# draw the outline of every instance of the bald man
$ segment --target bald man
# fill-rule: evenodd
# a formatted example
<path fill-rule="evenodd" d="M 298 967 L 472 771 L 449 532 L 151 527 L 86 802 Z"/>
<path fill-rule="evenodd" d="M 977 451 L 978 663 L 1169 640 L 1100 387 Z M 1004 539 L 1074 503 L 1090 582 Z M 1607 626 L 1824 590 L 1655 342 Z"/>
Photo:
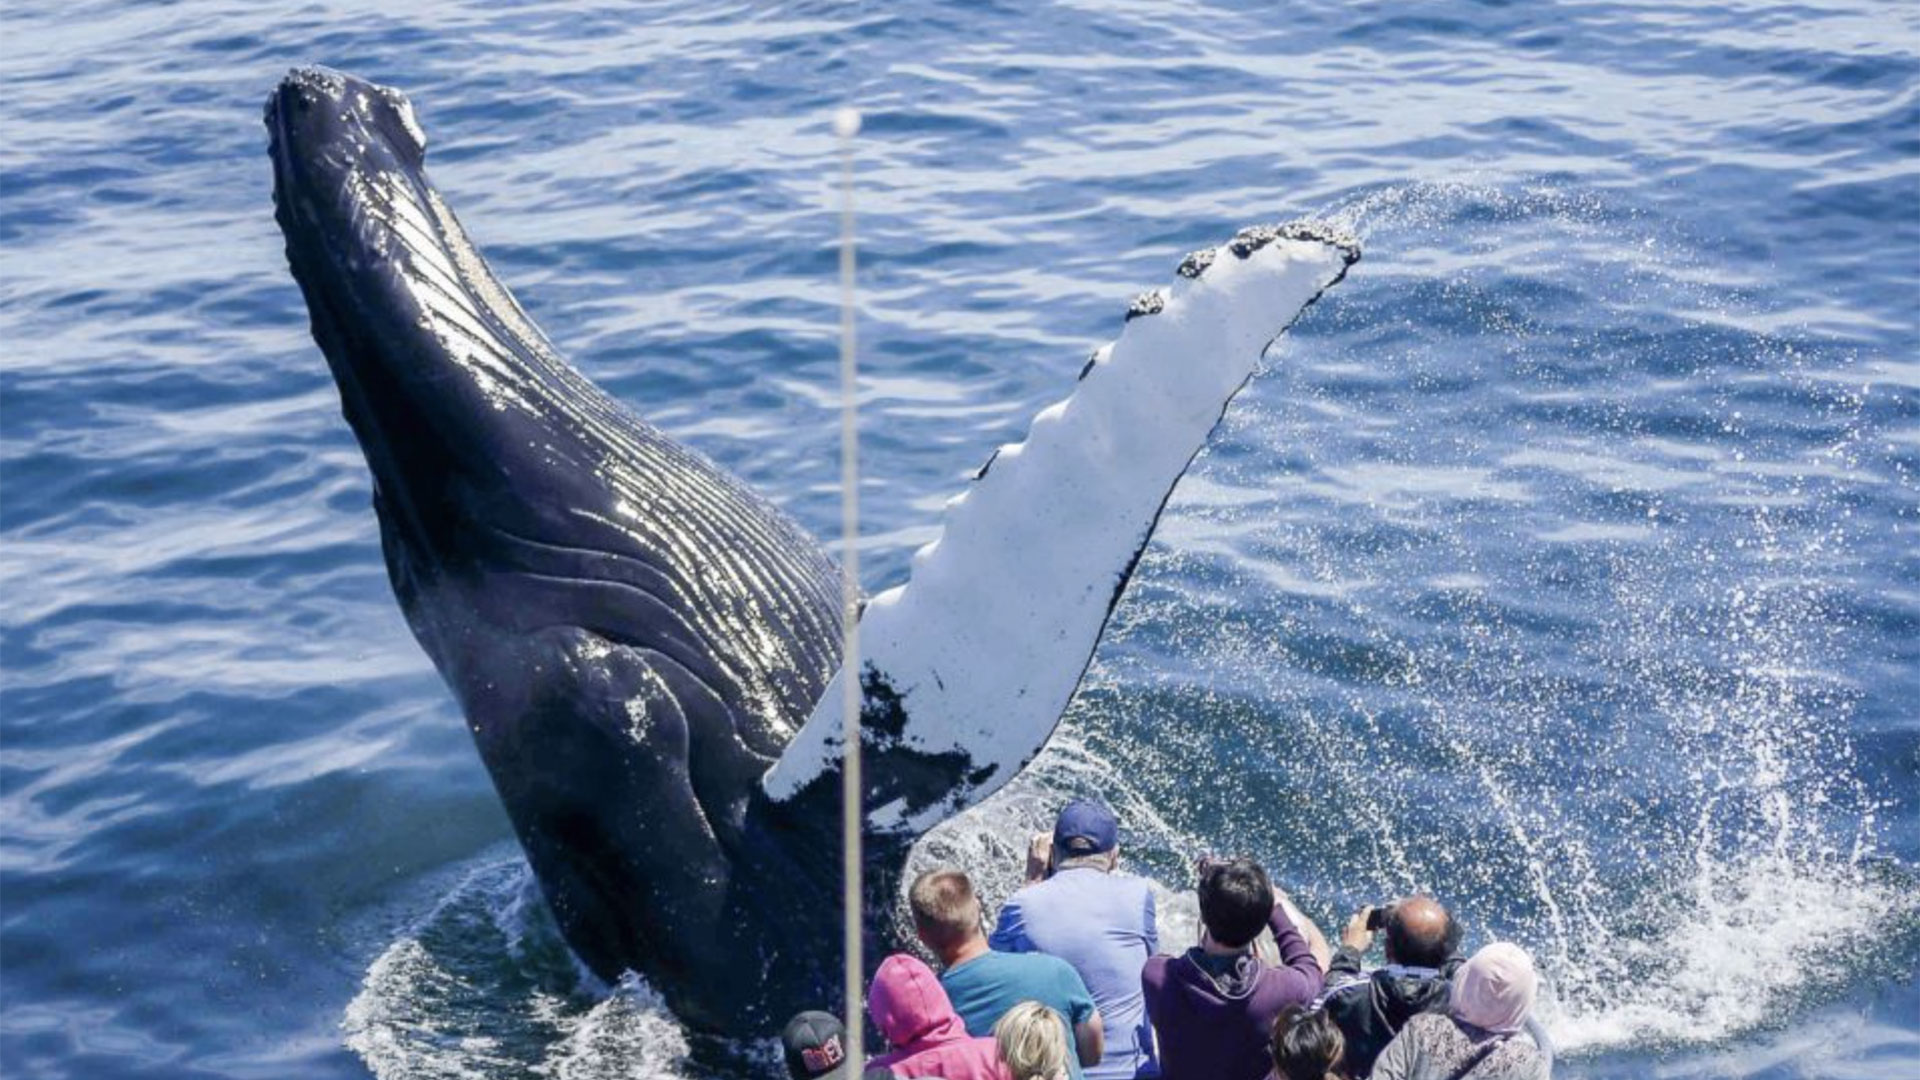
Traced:
<path fill-rule="evenodd" d="M 1424 1012 L 1442 1012 L 1447 1006 L 1451 978 L 1461 963 L 1459 928 L 1446 909 L 1430 896 L 1414 895 L 1383 908 L 1386 966 L 1369 972 L 1363 968 L 1363 958 L 1373 943 L 1374 907 L 1363 907 L 1347 923 L 1328 973 L 1325 1009 L 1346 1037 L 1346 1061 L 1352 1077 L 1365 1078 L 1377 1057 L 1410 1018 Z"/>

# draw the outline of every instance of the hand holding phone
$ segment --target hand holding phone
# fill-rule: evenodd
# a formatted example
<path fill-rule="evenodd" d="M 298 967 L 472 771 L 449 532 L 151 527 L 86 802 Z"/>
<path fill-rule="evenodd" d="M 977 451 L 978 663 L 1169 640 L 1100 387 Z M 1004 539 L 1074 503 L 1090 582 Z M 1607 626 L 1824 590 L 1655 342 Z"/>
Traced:
<path fill-rule="evenodd" d="M 1364 953 L 1372 946 L 1373 932 L 1379 924 L 1378 919 L 1379 908 L 1368 906 L 1360 909 L 1352 915 L 1343 929 L 1341 936 L 1341 946 L 1359 953 Z"/>
<path fill-rule="evenodd" d="M 1040 832 L 1031 837 L 1026 864 L 1026 880 L 1030 884 L 1046 879 L 1052 873 L 1052 858 L 1053 854 L 1052 837 L 1050 833 Z"/>

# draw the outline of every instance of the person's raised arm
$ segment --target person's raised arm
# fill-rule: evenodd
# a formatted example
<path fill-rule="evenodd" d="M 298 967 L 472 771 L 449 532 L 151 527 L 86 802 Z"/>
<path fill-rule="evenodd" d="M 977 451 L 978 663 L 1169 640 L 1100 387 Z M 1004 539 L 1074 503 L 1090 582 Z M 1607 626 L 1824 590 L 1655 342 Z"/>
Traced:
<path fill-rule="evenodd" d="M 1374 933 L 1367 928 L 1373 907 L 1363 906 L 1349 920 L 1342 932 L 1339 948 L 1335 951 L 1327 971 L 1326 988 L 1331 989 L 1365 979 L 1364 958 L 1373 943 Z"/>
<path fill-rule="evenodd" d="M 1052 837 L 1050 833 L 1041 832 L 1034 835 L 1030 842 L 1025 867 L 1025 884 L 1032 885 L 1046 880 L 1052 857 Z"/>
<path fill-rule="evenodd" d="M 1324 984 L 1324 971 L 1302 931 L 1295 926 L 1288 912 L 1292 905 L 1286 901 L 1283 893 L 1275 890 L 1276 900 L 1270 912 L 1268 927 L 1272 934 L 1280 957 L 1277 978 L 1262 981 L 1273 987 L 1272 991 L 1289 1001 L 1310 1001 L 1318 996 Z"/>
<path fill-rule="evenodd" d="M 1300 910 L 1286 893 L 1275 888 L 1276 908 L 1284 907 L 1286 916 L 1300 932 L 1314 961 L 1323 977 L 1332 966 L 1332 951 L 1324 935 L 1315 923 Z M 1278 930 L 1275 934 L 1278 941 Z"/>

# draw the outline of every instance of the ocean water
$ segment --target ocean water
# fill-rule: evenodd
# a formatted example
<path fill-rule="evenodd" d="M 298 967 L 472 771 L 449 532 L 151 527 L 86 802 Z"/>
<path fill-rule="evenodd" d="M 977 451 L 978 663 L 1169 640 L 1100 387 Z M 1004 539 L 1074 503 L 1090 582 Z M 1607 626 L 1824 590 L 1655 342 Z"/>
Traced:
<path fill-rule="evenodd" d="M 320 61 L 406 90 L 428 132 L 431 174 L 530 314 L 583 369 L 650 420 L 744 476 L 823 536 L 837 528 L 834 108 L 865 111 L 857 147 L 867 586 L 893 584 L 972 469 L 1069 388 L 1087 352 L 1116 334 L 1129 296 L 1167 281 L 1182 255 L 1254 222 L 1319 216 L 1361 235 L 1366 259 L 1283 339 L 1178 490 L 1059 736 L 1014 786 L 925 840 L 914 859 L 960 861 L 997 897 L 1013 886 L 1022 839 L 1070 794 L 1101 794 L 1122 810 L 1129 861 L 1164 884 L 1169 938 L 1192 930 L 1185 866 L 1202 851 L 1249 851 L 1330 931 L 1356 906 L 1424 887 L 1450 902 L 1476 942 L 1511 938 L 1536 952 L 1567 1077 L 1920 1076 L 1920 7 L 1890 2 L 1250 3 L 242 3 L 108 0 L 0 12 L 0 1076 L 37 1077 L 724 1077 L 771 1074 L 764 1045 L 723 1045 L 686 1032 L 642 981 L 595 986 L 560 945 L 454 705 L 401 622 L 382 570 L 365 469 L 307 325 L 272 219 L 261 103 L 288 66 Z"/>

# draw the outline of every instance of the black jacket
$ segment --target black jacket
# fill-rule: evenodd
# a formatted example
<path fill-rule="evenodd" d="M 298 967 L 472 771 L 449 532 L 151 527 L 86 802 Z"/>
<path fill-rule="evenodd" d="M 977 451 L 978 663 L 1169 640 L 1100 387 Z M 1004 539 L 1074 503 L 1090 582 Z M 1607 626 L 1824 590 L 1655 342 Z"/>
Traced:
<path fill-rule="evenodd" d="M 1351 1076 L 1364 1079 L 1370 1072 L 1377 1057 L 1411 1017 L 1420 1013 L 1444 1011 L 1449 1001 L 1451 979 L 1465 958 L 1455 955 L 1438 969 L 1390 965 L 1367 974 L 1362 968 L 1361 954 L 1342 946 L 1335 954 L 1328 975 L 1324 1009 L 1340 1028 L 1346 1040 L 1346 1064 Z"/>

